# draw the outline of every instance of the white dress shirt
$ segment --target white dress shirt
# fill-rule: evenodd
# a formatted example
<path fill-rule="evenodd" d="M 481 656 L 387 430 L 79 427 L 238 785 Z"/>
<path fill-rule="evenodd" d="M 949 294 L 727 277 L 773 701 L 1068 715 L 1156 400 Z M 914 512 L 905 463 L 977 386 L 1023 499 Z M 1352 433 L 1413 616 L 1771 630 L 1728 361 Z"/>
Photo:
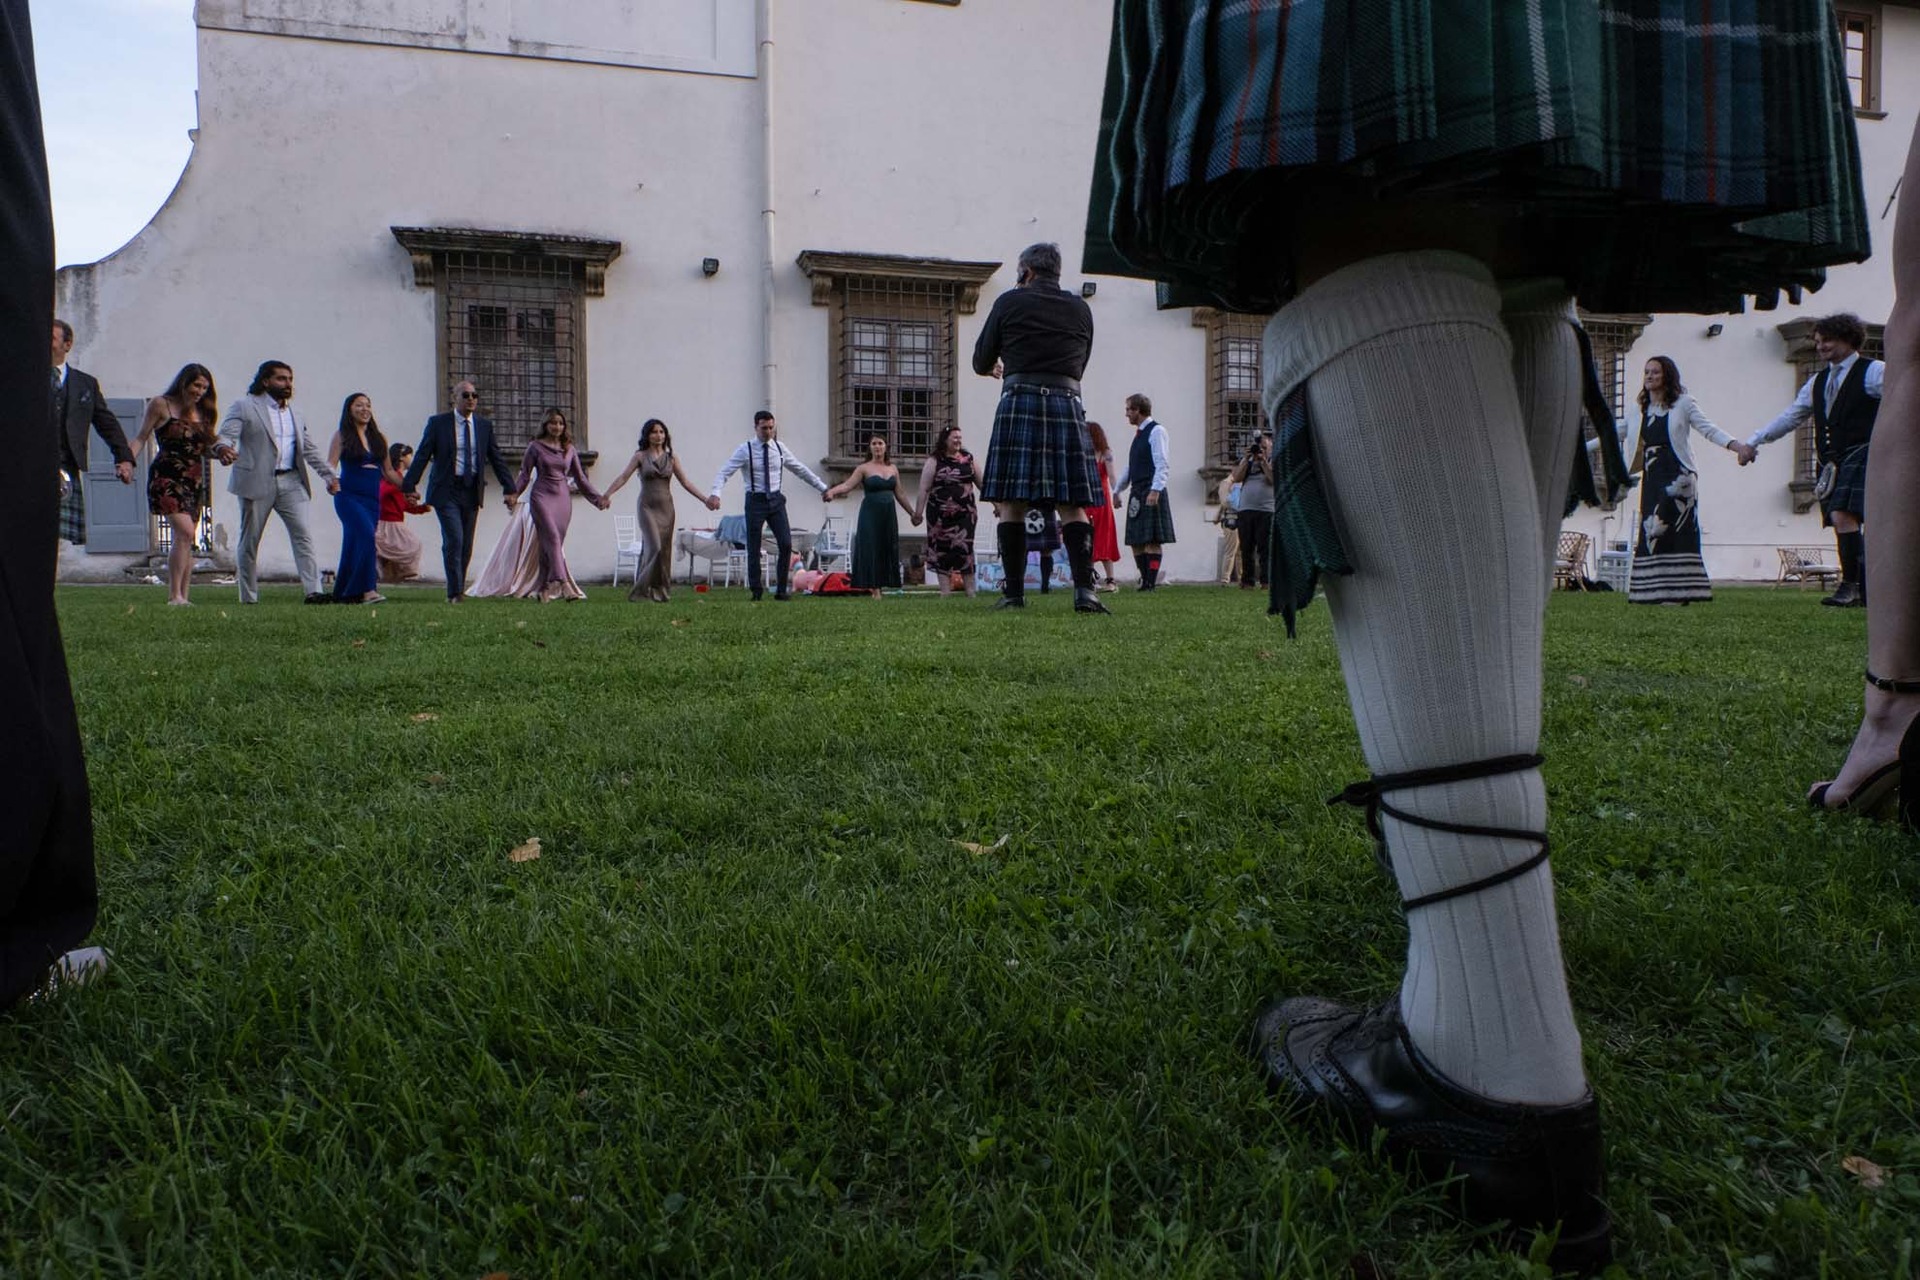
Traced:
<path fill-rule="evenodd" d="M 1170 477 L 1166 443 L 1167 437 L 1165 428 L 1154 419 L 1148 418 L 1138 429 L 1147 432 L 1153 468 L 1150 490 L 1162 492 L 1166 490 Z M 1124 465 L 1114 486 L 1116 492 L 1128 488 L 1128 471 Z"/>
<path fill-rule="evenodd" d="M 777 439 L 763 442 L 756 437 L 743 443 L 737 448 L 717 475 L 710 490 L 710 496 L 718 498 L 730 476 L 737 471 L 746 472 L 748 493 L 781 493 L 783 470 L 790 470 L 823 494 L 830 486 L 789 452 Z"/>
<path fill-rule="evenodd" d="M 1745 443 L 1755 447 L 1783 437 L 1812 417 L 1814 388 L 1819 377 L 1817 372 L 1802 387 L 1792 404 L 1769 424 L 1749 437 Z M 1863 357 L 1856 351 L 1843 360 L 1829 367 L 1826 408 L 1829 412 L 1842 384 L 1851 373 L 1854 363 Z M 1866 394 L 1877 400 L 1881 398 L 1884 379 L 1884 362 L 1875 360 L 1869 362 L 1864 378 Z"/>
<path fill-rule="evenodd" d="M 290 470 L 295 466 L 297 434 L 290 405 L 282 405 L 269 399 L 268 407 L 269 417 L 276 443 L 276 471 Z"/>

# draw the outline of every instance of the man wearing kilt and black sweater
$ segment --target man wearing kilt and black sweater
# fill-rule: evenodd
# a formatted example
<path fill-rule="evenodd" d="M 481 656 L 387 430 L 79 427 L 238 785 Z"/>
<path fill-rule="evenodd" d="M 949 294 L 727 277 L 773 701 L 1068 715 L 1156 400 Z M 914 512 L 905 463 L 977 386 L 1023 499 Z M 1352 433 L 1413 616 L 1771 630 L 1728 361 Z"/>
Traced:
<path fill-rule="evenodd" d="M 1028 508 L 1057 510 L 1075 588 L 1074 610 L 1086 613 L 1110 613 L 1094 591 L 1091 526 L 1084 508 L 1101 500 L 1102 491 L 1085 420 L 1079 382 L 1091 353 L 1094 321 L 1085 300 L 1060 288 L 1061 256 L 1057 244 L 1034 244 L 1019 256 L 1016 287 L 996 299 L 977 342 L 972 363 L 977 375 L 1001 377 L 1002 388 L 984 469 L 983 497 L 999 509 L 998 538 L 1005 575 L 1003 595 L 994 608 L 1024 608 Z"/>

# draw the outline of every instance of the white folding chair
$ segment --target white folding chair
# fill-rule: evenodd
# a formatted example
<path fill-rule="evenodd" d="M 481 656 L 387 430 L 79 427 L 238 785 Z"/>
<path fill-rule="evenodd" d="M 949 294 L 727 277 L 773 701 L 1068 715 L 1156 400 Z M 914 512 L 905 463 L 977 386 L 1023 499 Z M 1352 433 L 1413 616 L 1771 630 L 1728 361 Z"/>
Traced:
<path fill-rule="evenodd" d="M 643 548 L 640 538 L 637 516 L 615 516 L 616 555 L 613 576 L 613 585 L 617 586 L 623 567 L 628 570 L 631 579 L 637 583 L 637 567 Z"/>

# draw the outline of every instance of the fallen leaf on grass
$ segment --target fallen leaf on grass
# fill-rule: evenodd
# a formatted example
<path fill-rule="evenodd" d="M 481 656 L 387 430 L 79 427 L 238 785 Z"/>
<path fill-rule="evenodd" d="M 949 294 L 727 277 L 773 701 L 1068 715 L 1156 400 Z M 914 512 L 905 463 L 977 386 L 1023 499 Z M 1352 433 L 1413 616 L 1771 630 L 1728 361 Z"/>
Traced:
<path fill-rule="evenodd" d="M 508 855 L 510 860 L 515 863 L 522 863 L 538 859 L 541 855 L 541 845 L 539 837 L 530 837 L 526 842 L 513 848 Z"/>
<path fill-rule="evenodd" d="M 1880 1189 L 1885 1183 L 1886 1170 L 1866 1158 L 1856 1155 L 1851 1155 L 1844 1158 L 1841 1163 L 1842 1169 L 1857 1178 L 1863 1188 L 1870 1190 Z"/>
<path fill-rule="evenodd" d="M 363 638 L 352 640 L 351 647 L 354 649 L 364 649 L 368 642 Z"/>
<path fill-rule="evenodd" d="M 422 723 L 439 720 L 440 716 L 436 713 L 422 711 L 424 712 L 415 713 L 410 716 L 410 720 L 415 723 Z"/>
<path fill-rule="evenodd" d="M 689 620 L 685 618 L 675 618 L 670 620 L 670 625 L 677 627 L 684 627 L 689 625 Z"/>
<path fill-rule="evenodd" d="M 511 1280 L 510 1273 L 502 1271 L 489 1273 L 480 1278 L 482 1280 Z"/>
<path fill-rule="evenodd" d="M 997 841 L 991 845 L 984 845 L 973 842 L 955 839 L 953 843 L 975 855 L 980 856 L 995 852 L 1009 844 L 1010 836 L 1003 833 Z"/>
<path fill-rule="evenodd" d="M 128 605 L 125 611 L 127 615 L 132 615 L 136 609 L 136 605 Z"/>
<path fill-rule="evenodd" d="M 527 625 L 526 620 L 519 620 L 514 623 L 514 627 L 517 629 L 524 629 Z"/>
<path fill-rule="evenodd" d="M 435 628 L 439 627 L 443 624 L 438 621 L 430 621 L 425 624 L 430 628 Z"/>
<path fill-rule="evenodd" d="M 1580 674 L 1573 674 L 1568 677 L 1568 682 L 1578 687 L 1585 688 L 1590 686 L 1590 679 Z"/>
<path fill-rule="evenodd" d="M 423 781 L 427 784 L 436 786 L 445 784 L 448 780 L 445 775 L 436 772 L 427 774 L 423 777 Z"/>
<path fill-rule="evenodd" d="M 532 641 L 534 647 L 545 649 L 547 647 L 546 642 L 537 639 Z"/>
<path fill-rule="evenodd" d="M 1263 661 L 1271 661 L 1275 655 L 1271 649 L 1262 649 L 1257 652 L 1257 659 Z"/>

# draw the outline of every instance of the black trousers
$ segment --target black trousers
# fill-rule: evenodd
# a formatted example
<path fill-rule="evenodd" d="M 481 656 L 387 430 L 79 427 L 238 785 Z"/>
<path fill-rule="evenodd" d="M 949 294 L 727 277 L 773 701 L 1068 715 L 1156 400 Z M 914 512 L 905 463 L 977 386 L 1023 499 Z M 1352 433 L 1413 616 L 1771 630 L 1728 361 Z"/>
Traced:
<path fill-rule="evenodd" d="M 0 416 L 0 448 L 13 464 L 0 469 L 0 770 L 10 800 L 0 807 L 0 1009 L 34 989 L 60 954 L 80 944 L 93 927 L 97 909 L 88 783 L 53 598 L 57 495 L 49 479 L 60 456 L 56 434 L 42 428 L 52 412 L 44 346 L 52 322 L 53 242 L 47 173 L 33 60 L 28 0 L 0 0 L 0 372 L 0 402 L 15 410 Z"/>
<path fill-rule="evenodd" d="M 750 588 L 757 593 L 763 589 L 761 546 L 764 529 L 772 531 L 778 551 L 775 570 L 777 594 L 787 593 L 791 551 L 791 534 L 784 493 L 765 494 L 749 493 L 746 500 L 745 517 L 747 527 L 748 581 Z"/>
<path fill-rule="evenodd" d="M 1273 513 L 1264 511 L 1239 511 L 1238 516 L 1238 529 L 1241 557 L 1241 582 L 1267 585 L 1269 581 L 1270 538 Z"/>
<path fill-rule="evenodd" d="M 463 484 L 457 480 L 443 492 L 444 500 L 435 502 L 434 509 L 441 531 L 444 570 L 449 599 L 464 594 L 472 553 L 478 506 L 478 486 L 471 483 Z"/>

